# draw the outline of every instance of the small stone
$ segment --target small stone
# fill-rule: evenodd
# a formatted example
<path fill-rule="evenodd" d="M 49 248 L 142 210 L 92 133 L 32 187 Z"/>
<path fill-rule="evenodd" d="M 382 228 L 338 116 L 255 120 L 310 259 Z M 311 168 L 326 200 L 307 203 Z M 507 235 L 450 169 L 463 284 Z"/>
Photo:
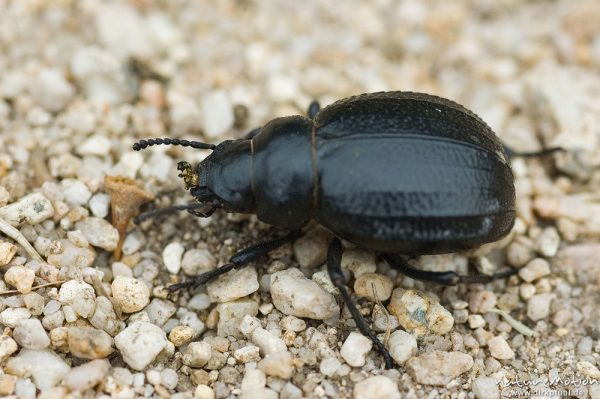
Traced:
<path fill-rule="evenodd" d="M 127 265 L 121 262 L 114 262 L 111 266 L 112 273 L 114 278 L 118 276 L 126 277 L 131 278 L 133 277 L 133 272 L 131 268 Z"/>
<path fill-rule="evenodd" d="M 600 371 L 596 366 L 591 363 L 587 361 L 579 361 L 576 366 L 577 369 L 580 373 L 593 380 L 597 380 L 600 379 Z"/>
<path fill-rule="evenodd" d="M 241 322 L 239 328 L 242 333 L 243 334 L 248 337 L 251 336 L 255 329 L 261 326 L 260 320 L 258 318 L 248 315 L 247 315 L 243 317 Z"/>
<path fill-rule="evenodd" d="M 214 269 L 217 264 L 216 260 L 212 254 L 206 249 L 191 249 L 184 253 L 181 263 L 181 267 L 184 273 L 189 276 L 196 276 Z"/>
<path fill-rule="evenodd" d="M 235 359 L 240 363 L 257 362 L 261 360 L 260 353 L 260 349 L 256 346 L 252 345 L 248 345 L 241 348 L 235 351 L 234 354 Z"/>
<path fill-rule="evenodd" d="M 153 298 L 149 305 L 145 307 L 145 311 L 147 314 L 151 322 L 156 325 L 162 327 L 167 321 L 170 317 L 174 315 L 177 309 L 176 305 L 171 301 L 158 298 Z"/>
<path fill-rule="evenodd" d="M 22 266 L 14 266 L 9 268 L 6 272 L 4 276 L 4 280 L 8 283 L 16 288 L 20 293 L 25 294 L 30 293 L 34 282 L 35 277 L 35 273 L 32 269 Z M 0 242 L 0 266 L 2 263 L 3 256 L 2 251 L 2 244 L 5 244 Z"/>
<path fill-rule="evenodd" d="M 187 306 L 190 310 L 199 311 L 208 309 L 212 303 L 209 296 L 206 294 L 202 293 L 194 295 L 189 301 L 188 300 Z"/>
<path fill-rule="evenodd" d="M 108 374 L 111 366 L 107 359 L 98 359 L 97 360 L 93 360 L 77 367 L 72 368 L 63 378 L 62 384 L 72 391 L 84 391 L 92 388 L 104 380 Z"/>
<path fill-rule="evenodd" d="M 411 358 L 416 355 L 418 347 L 417 342 L 414 336 L 402 330 L 398 330 L 391 334 L 388 342 L 388 346 L 391 356 L 398 365 L 402 365 Z"/>
<path fill-rule="evenodd" d="M 162 369 L 160 377 L 161 385 L 162 385 L 168 389 L 175 389 L 177 385 L 178 381 L 178 376 L 176 371 L 172 369 L 168 368 L 167 368 L 163 370 Z"/>
<path fill-rule="evenodd" d="M 252 342 L 258 346 L 262 355 L 266 355 L 272 353 L 283 351 L 287 351 L 287 347 L 283 341 L 279 338 L 274 335 L 270 332 L 266 330 L 261 327 L 256 327 L 252 333 L 252 337 L 251 338 Z"/>
<path fill-rule="evenodd" d="M 7 189 L 3 186 L 0 185 L 0 207 L 4 207 L 8 202 L 10 198 L 10 194 Z"/>
<path fill-rule="evenodd" d="M 376 267 L 375 256 L 373 252 L 360 249 L 348 249 L 343 252 L 341 262 L 341 267 L 352 272 L 356 280 L 357 279 L 364 274 L 369 273 L 375 273 Z"/>
<path fill-rule="evenodd" d="M 84 206 L 91 198 L 92 194 L 86 185 L 82 182 L 78 180 L 72 179 L 63 179 L 61 182 L 61 187 L 62 187 L 64 196 L 67 203 L 74 205 Z M 80 230 L 82 229 L 78 227 Z"/>
<path fill-rule="evenodd" d="M 233 336 L 237 338 L 242 338 L 243 336 L 239 329 L 240 324 L 242 320 L 246 315 L 255 316 L 257 315 L 259 306 L 256 302 L 250 299 L 246 299 L 242 298 L 232 302 L 220 303 L 216 308 L 219 314 L 219 318 L 217 332 L 220 337 Z"/>
<path fill-rule="evenodd" d="M 62 284 L 58 295 L 60 302 L 64 305 L 71 305 L 75 311 L 82 317 L 87 318 L 93 315 L 95 307 L 95 292 L 92 286 L 82 281 L 70 280 Z"/>
<path fill-rule="evenodd" d="M 169 336 L 169 340 L 177 347 L 184 345 L 188 343 L 195 338 L 197 334 L 195 330 L 191 327 L 187 326 L 176 326 L 170 331 Z"/>
<path fill-rule="evenodd" d="M 531 320 L 535 321 L 543 319 L 549 315 L 550 309 L 550 305 L 555 296 L 555 295 L 551 293 L 535 294 L 528 300 L 527 305 L 527 315 Z"/>
<path fill-rule="evenodd" d="M 312 268 L 320 265 L 324 263 L 326 259 L 330 237 L 328 233 L 321 229 L 312 229 L 294 242 L 293 247 L 294 254 L 301 267 L 306 268 Z"/>
<path fill-rule="evenodd" d="M 16 381 L 15 387 L 15 393 L 17 397 L 27 399 L 34 399 L 36 396 L 36 392 L 37 388 L 35 384 L 28 378 L 21 378 Z"/>
<path fill-rule="evenodd" d="M 101 296 L 96 299 L 96 308 L 94 314 L 89 320 L 92 326 L 103 330 L 112 336 L 117 334 L 125 327 L 125 323 L 122 321 L 117 319 L 115 311 L 114 311 L 112 302 L 108 298 Z"/>
<path fill-rule="evenodd" d="M 205 366 L 210 359 L 212 355 L 212 348 L 207 342 L 203 341 L 201 342 L 193 342 L 189 344 L 183 356 L 182 360 L 184 364 L 188 366 L 197 368 Z"/>
<path fill-rule="evenodd" d="M 87 217 L 75 224 L 75 227 L 82 232 L 82 233 L 91 245 L 110 251 L 114 250 L 116 248 L 119 238 L 119 233 L 112 225 L 105 220 L 97 217 Z"/>
<path fill-rule="evenodd" d="M 109 206 L 110 202 L 110 196 L 105 193 L 97 193 L 91 197 L 88 204 L 93 216 L 103 219 L 108 215 Z"/>
<path fill-rule="evenodd" d="M 357 296 L 368 298 L 373 301 L 386 301 L 391 295 L 393 287 L 393 283 L 389 277 L 375 273 L 365 273 L 355 279 L 354 290 Z"/>
<path fill-rule="evenodd" d="M 212 302 L 230 302 L 240 298 L 244 297 L 257 291 L 259 286 L 256 270 L 254 267 L 246 267 L 238 270 L 233 270 L 223 275 L 207 284 L 207 292 Z"/>
<path fill-rule="evenodd" d="M 18 375 L 22 375 L 27 372 L 29 372 L 37 388 L 43 390 L 56 386 L 70 369 L 70 366 L 65 363 L 63 359 L 51 350 L 40 350 L 22 349 L 17 356 L 9 359 L 5 367 L 5 371 L 11 374 Z"/>
<path fill-rule="evenodd" d="M 95 134 L 87 139 L 77 147 L 76 152 L 81 155 L 92 155 L 99 156 L 103 157 L 109 154 L 111 149 L 111 141 L 106 136 L 99 134 Z"/>
<path fill-rule="evenodd" d="M 75 89 L 66 79 L 62 71 L 55 69 L 43 69 L 38 74 L 32 87 L 32 97 L 38 104 L 48 111 L 53 112 L 58 112 L 65 108 L 75 95 Z"/>
<path fill-rule="evenodd" d="M 81 268 L 90 267 L 95 260 L 96 254 L 90 247 L 82 248 L 75 245 L 70 241 L 65 239 L 57 240 L 59 246 L 63 248 L 62 252 L 50 254 L 47 259 L 48 263 L 59 268 L 66 268 L 74 266 Z"/>
<path fill-rule="evenodd" d="M 8 308 L 0 313 L 0 324 L 1 324 L 7 327 L 14 328 L 23 320 L 29 319 L 31 317 L 31 313 L 26 309 L 21 307 L 19 308 Z"/>
<path fill-rule="evenodd" d="M 150 293 L 148 287 L 139 279 L 117 276 L 111 286 L 114 301 L 124 313 L 132 313 L 140 311 L 149 304 Z"/>
<path fill-rule="evenodd" d="M 366 361 L 366 356 L 370 351 L 373 344 L 370 339 L 359 333 L 355 332 L 351 332 L 341 347 L 340 354 L 345 361 L 352 367 L 362 367 Z"/>
<path fill-rule="evenodd" d="M 544 229 L 538 238 L 536 245 L 538 251 L 541 255 L 545 257 L 550 258 L 554 257 L 558 251 L 560 243 L 560 237 L 558 232 L 555 227 L 551 226 Z"/>
<path fill-rule="evenodd" d="M 524 283 L 519 286 L 519 294 L 523 300 L 529 300 L 536 292 L 536 287 L 532 284 L 528 283 Z"/>
<path fill-rule="evenodd" d="M 339 368 L 341 365 L 341 363 L 337 358 L 333 357 L 325 357 L 327 358 L 323 358 L 319 366 L 319 369 L 321 373 L 328 377 L 330 377 L 334 376 L 336 372 Z"/>
<path fill-rule="evenodd" d="M 453 315 L 436 301 L 420 291 L 412 290 L 395 289 L 392 294 L 391 300 L 388 306 L 389 311 L 397 317 L 400 324 L 411 333 L 421 336 L 430 333 L 438 335 L 443 335 L 450 331 L 454 323 Z"/>
<path fill-rule="evenodd" d="M 472 329 L 477 329 L 485 326 L 486 322 L 482 315 L 477 314 L 473 314 L 475 315 L 469 315 L 468 318 L 469 327 Z"/>
<path fill-rule="evenodd" d="M 181 263 L 183 254 L 185 250 L 183 246 L 178 242 L 170 242 L 164 249 L 162 255 L 163 261 L 166 268 L 169 273 L 173 274 L 177 274 L 181 267 Z"/>
<path fill-rule="evenodd" d="M 213 390 L 213 389 L 208 386 L 203 384 L 199 384 L 196 388 L 194 392 L 194 398 L 197 399 L 215 399 L 215 394 Z"/>
<path fill-rule="evenodd" d="M 525 266 L 519 270 L 518 274 L 525 282 L 530 283 L 540 278 L 550 274 L 550 266 L 549 262 L 542 258 L 536 258 L 531 261 Z"/>
<path fill-rule="evenodd" d="M 17 247 L 13 244 L 8 242 L 0 241 L 0 267 L 8 264 L 13 258 L 17 251 Z M 4 276 L 5 281 L 14 286 L 7 278 L 8 271 Z M 17 281 L 13 281 L 16 283 Z"/>
<path fill-rule="evenodd" d="M 506 360 L 514 358 L 515 354 L 506 341 L 502 336 L 497 336 L 488 340 L 487 344 L 490 351 L 491 356 L 497 359 L 502 360 Z"/>
<path fill-rule="evenodd" d="M 77 357 L 87 359 L 98 359 L 107 357 L 113 352 L 113 338 L 104 331 L 89 327 L 78 327 L 72 326 L 68 328 L 68 347 L 70 352 Z"/>
<path fill-rule="evenodd" d="M 40 193 L 34 193 L 23 197 L 18 201 L 2 207 L 0 209 L 0 217 L 13 226 L 17 227 L 23 224 L 35 225 L 38 224 L 54 215 L 54 209 L 50 200 Z"/>
<path fill-rule="evenodd" d="M 39 294 L 35 292 L 23 295 L 23 301 L 26 307 L 32 315 L 37 316 L 43 313 L 44 307 L 44 297 Z M 60 305 L 56 300 L 56 302 Z"/>
<path fill-rule="evenodd" d="M 475 379 L 472 384 L 471 388 L 474 394 L 477 399 L 498 399 L 500 396 L 500 391 L 497 383 L 495 378 L 490 377 L 480 376 Z"/>
<path fill-rule="evenodd" d="M 258 363 L 258 369 L 262 370 L 267 375 L 279 378 L 286 380 L 292 377 L 294 369 L 292 355 L 286 351 L 282 351 L 278 352 L 272 353 L 266 355 L 265 358 Z"/>
<path fill-rule="evenodd" d="M 497 298 L 496 294 L 490 291 L 486 290 L 482 290 L 473 292 L 469 296 L 469 308 L 472 313 L 477 313 L 482 314 L 487 312 L 491 309 L 495 307 L 497 303 Z"/>
<path fill-rule="evenodd" d="M 377 304 L 374 305 L 372 315 L 373 324 L 373 328 L 375 331 L 382 332 L 393 331 L 397 329 L 400 325 L 398 319 L 395 315 L 391 315 L 384 307 Z"/>
<path fill-rule="evenodd" d="M 68 232 L 67 233 L 67 238 L 75 245 L 79 247 L 85 248 L 88 247 L 89 243 L 85 236 L 83 234 L 80 230 L 73 230 Z"/>
<path fill-rule="evenodd" d="M 131 367 L 136 370 L 142 370 L 150 364 L 163 349 L 167 346 L 168 342 L 165 334 L 160 328 L 153 324 L 141 321 L 143 322 L 135 322 L 129 326 L 115 337 L 114 341 L 117 348 L 121 353 L 124 361 Z"/>
<path fill-rule="evenodd" d="M 279 323 L 282 328 L 288 331 L 300 332 L 306 330 L 306 322 L 303 320 L 293 316 L 284 316 Z"/>
<path fill-rule="evenodd" d="M 430 353 L 425 354 L 409 359 L 406 364 L 406 369 L 416 382 L 427 385 L 445 386 L 455 378 L 471 369 L 474 364 L 473 358 L 469 355 L 458 352 L 449 352 L 435 351 Z"/>
<path fill-rule="evenodd" d="M 25 319 L 27 320 L 22 320 L 18 323 L 13 332 L 13 337 L 18 344 L 23 347 L 29 349 L 39 350 L 47 348 L 50 344 L 50 340 L 40 321 L 37 319 Z"/>
<path fill-rule="evenodd" d="M 4 374 L 0 374 L 0 395 L 4 397 L 6 397 L 13 394 L 14 393 L 17 380 L 17 377 L 12 375 Z"/>
<path fill-rule="evenodd" d="M 2 363 L 15 352 L 16 352 L 18 348 L 17 344 L 13 338 L 9 336 L 5 335 L 0 335 L 0 363 Z"/>
<path fill-rule="evenodd" d="M 397 384 L 389 378 L 384 376 L 372 376 L 356 384 L 353 391 L 353 399 L 400 399 L 401 397 Z"/>
<path fill-rule="evenodd" d="M 332 295 L 319 286 L 317 283 L 304 277 L 304 275 L 299 269 L 291 268 L 273 274 L 271 280 L 271 294 L 273 303 L 278 310 L 287 315 L 305 318 L 310 318 L 320 320 L 324 320 L 339 314 L 339 306 Z"/>
<path fill-rule="evenodd" d="M 202 97 L 200 104 L 201 120 L 204 134 L 209 138 L 219 137 L 229 130 L 233 125 L 234 119 L 233 108 L 226 94 L 223 90 L 219 90 L 208 93 Z"/>

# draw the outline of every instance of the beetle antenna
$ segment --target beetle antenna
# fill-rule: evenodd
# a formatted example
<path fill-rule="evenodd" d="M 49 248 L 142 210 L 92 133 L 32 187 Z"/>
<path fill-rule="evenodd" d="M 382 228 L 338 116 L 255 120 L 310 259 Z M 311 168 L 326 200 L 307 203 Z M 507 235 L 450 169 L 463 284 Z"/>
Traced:
<path fill-rule="evenodd" d="M 132 148 L 136 151 L 139 151 L 146 148 L 150 146 L 161 145 L 172 145 L 179 146 L 190 147 L 198 149 L 209 149 L 213 151 L 216 145 L 195 141 L 191 141 L 183 139 L 165 138 L 158 138 L 154 139 L 143 139 L 133 144 Z"/>
<path fill-rule="evenodd" d="M 215 207 L 208 205 L 209 209 L 205 212 L 200 212 L 195 209 L 202 208 L 207 208 L 207 204 L 201 203 L 191 203 L 193 204 L 177 205 L 171 206 L 150 211 L 144 212 L 134 218 L 134 223 L 138 224 L 148 219 L 156 217 L 174 213 L 179 211 L 186 210 L 192 213 L 196 216 L 201 217 L 207 217 L 211 215 L 214 211 Z"/>

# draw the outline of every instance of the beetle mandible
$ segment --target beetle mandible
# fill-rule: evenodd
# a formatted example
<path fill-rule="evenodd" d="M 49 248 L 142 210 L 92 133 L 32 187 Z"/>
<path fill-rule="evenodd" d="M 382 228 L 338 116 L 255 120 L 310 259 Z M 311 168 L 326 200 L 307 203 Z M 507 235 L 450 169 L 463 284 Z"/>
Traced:
<path fill-rule="evenodd" d="M 197 216 L 206 217 L 219 208 L 228 212 L 255 213 L 260 221 L 292 231 L 285 236 L 244 249 L 232 256 L 228 264 L 184 282 L 169 287 L 170 291 L 202 284 L 230 270 L 241 267 L 272 250 L 299 237 L 301 228 L 312 219 L 336 234 L 327 255 L 327 270 L 362 334 L 370 338 L 383 356 L 386 368 L 393 367 L 391 356 L 369 327 L 351 299 L 340 265 L 342 252 L 340 238 L 382 254 L 383 259 L 400 272 L 412 278 L 447 285 L 462 283 L 484 283 L 513 274 L 515 270 L 489 275 L 462 276 L 452 271 L 442 272 L 423 271 L 412 267 L 398 255 L 438 254 L 466 250 L 505 237 L 515 222 L 515 186 L 507 151 L 495 134 L 479 117 L 459 104 L 443 98 L 421 93 L 393 91 L 358 95 L 338 101 L 322 109 L 313 101 L 307 115 L 277 118 L 252 131 L 243 139 L 225 141 L 217 145 L 177 139 L 151 139 L 138 141 L 132 148 L 139 150 L 157 144 L 179 145 L 214 150 L 194 169 L 187 161 L 177 164 L 186 186 L 197 202 L 189 205 L 171 207 L 148 213 L 144 217 L 185 209 Z"/>

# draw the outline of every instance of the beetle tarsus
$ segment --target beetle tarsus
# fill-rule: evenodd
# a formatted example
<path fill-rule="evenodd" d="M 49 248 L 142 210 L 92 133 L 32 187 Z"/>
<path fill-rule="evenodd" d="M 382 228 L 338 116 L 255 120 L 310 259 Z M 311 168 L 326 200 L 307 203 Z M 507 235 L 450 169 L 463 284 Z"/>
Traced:
<path fill-rule="evenodd" d="M 536 157 L 540 157 L 552 154 L 558 152 L 563 152 L 566 150 L 561 147 L 552 147 L 543 149 L 539 151 L 531 152 L 520 152 L 516 151 L 505 145 L 504 148 L 505 152 L 509 158 L 516 157 L 532 158 Z"/>
<path fill-rule="evenodd" d="M 342 249 L 340 241 L 336 238 L 332 242 L 329 247 L 327 258 L 327 268 L 330 278 L 333 283 L 339 290 L 344 303 L 350 312 L 360 332 L 371 340 L 383 357 L 386 369 L 390 369 L 394 367 L 393 361 L 389 352 L 383 343 L 378 339 L 376 335 L 369 327 L 367 323 L 360 313 L 353 301 L 349 293 L 345 284 L 341 267 L 341 263 Z"/>
<path fill-rule="evenodd" d="M 230 262 L 218 268 L 205 273 L 181 283 L 175 284 L 168 287 L 169 292 L 173 292 L 184 288 L 195 287 L 206 283 L 212 279 L 233 269 L 238 269 L 245 266 L 250 262 L 285 244 L 294 240 L 301 235 L 300 230 L 295 230 L 282 237 L 248 247 L 239 251 L 230 258 Z"/>
<path fill-rule="evenodd" d="M 484 274 L 472 275 L 460 275 L 453 271 L 446 271 L 440 272 L 421 270 L 415 268 L 411 266 L 398 255 L 389 254 L 383 254 L 383 258 L 388 264 L 401 273 L 415 280 L 431 282 L 447 286 L 454 286 L 458 284 L 483 284 L 488 283 L 496 279 L 502 279 L 518 273 L 518 269 L 510 269 L 489 275 Z"/>

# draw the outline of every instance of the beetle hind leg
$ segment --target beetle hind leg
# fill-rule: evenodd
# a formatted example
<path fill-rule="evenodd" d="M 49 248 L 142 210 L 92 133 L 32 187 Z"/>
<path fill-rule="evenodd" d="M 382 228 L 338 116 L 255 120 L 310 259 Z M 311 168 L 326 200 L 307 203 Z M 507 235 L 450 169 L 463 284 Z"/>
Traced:
<path fill-rule="evenodd" d="M 185 288 L 194 287 L 204 284 L 213 279 L 231 270 L 240 268 L 245 266 L 250 262 L 285 244 L 298 238 L 301 234 L 300 230 L 295 230 L 282 237 L 248 247 L 238 252 L 229 259 L 229 263 L 223 265 L 218 268 L 202 274 L 193 278 L 180 283 L 169 286 L 167 289 L 172 292 Z"/>
<path fill-rule="evenodd" d="M 415 280 L 431 282 L 447 286 L 453 286 L 459 284 L 483 284 L 488 283 L 496 279 L 502 279 L 518 273 L 518 269 L 510 269 L 489 275 L 482 274 L 474 275 L 460 275 L 453 271 L 436 272 L 416 269 L 410 265 L 396 254 L 385 253 L 383 258 L 388 264 L 401 273 Z"/>
<path fill-rule="evenodd" d="M 344 303 L 350 312 L 360 332 L 372 341 L 384 359 L 386 369 L 390 369 L 394 367 L 390 353 L 381 341 L 377 337 L 375 333 L 371 330 L 354 303 L 345 284 L 345 280 L 341 268 L 341 263 L 342 249 L 340 241 L 336 238 L 331 243 L 328 251 L 327 260 L 327 268 L 329 276 L 332 282 L 339 290 Z"/>

